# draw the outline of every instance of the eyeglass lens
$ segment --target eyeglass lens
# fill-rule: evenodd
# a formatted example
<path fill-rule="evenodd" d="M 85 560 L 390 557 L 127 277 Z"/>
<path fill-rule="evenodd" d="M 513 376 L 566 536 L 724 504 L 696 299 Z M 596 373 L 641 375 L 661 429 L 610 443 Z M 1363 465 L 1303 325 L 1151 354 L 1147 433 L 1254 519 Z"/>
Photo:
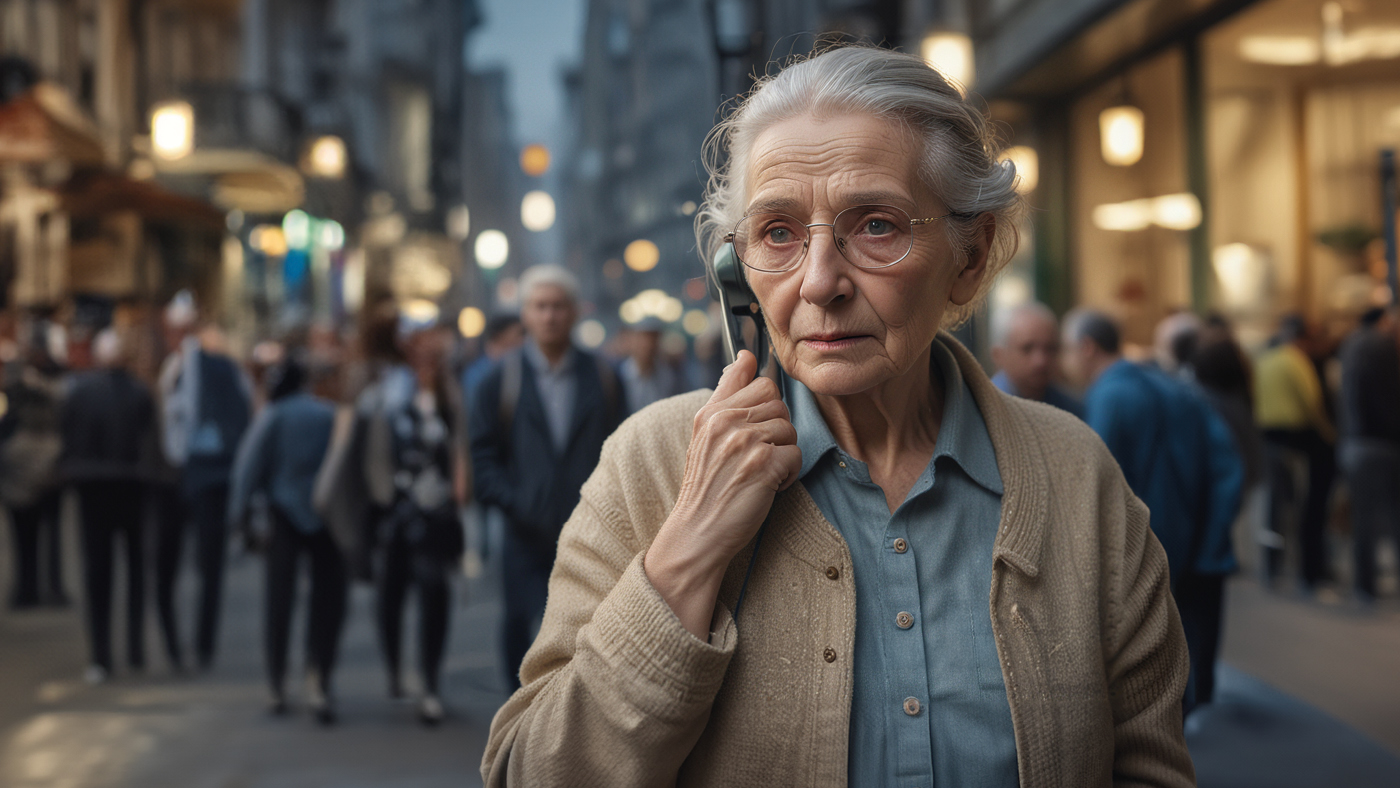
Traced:
<path fill-rule="evenodd" d="M 863 205 L 849 208 L 841 212 L 833 222 L 837 248 L 847 260 L 858 267 L 873 268 L 888 266 L 902 259 L 912 249 L 912 224 L 909 215 L 898 207 L 879 205 Z M 734 239 L 735 250 L 742 262 L 752 268 L 762 271 L 783 271 L 796 266 L 803 256 L 812 230 L 804 223 L 786 214 L 765 212 L 748 215 L 736 227 Z"/>

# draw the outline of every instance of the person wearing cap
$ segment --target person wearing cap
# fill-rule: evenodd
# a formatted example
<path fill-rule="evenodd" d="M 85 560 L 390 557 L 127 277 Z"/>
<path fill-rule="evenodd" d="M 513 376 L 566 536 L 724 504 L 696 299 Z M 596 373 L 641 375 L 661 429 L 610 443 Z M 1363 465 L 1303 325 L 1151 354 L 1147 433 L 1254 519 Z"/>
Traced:
<path fill-rule="evenodd" d="M 233 469 L 229 499 L 228 524 L 237 530 L 246 520 L 253 495 L 263 493 L 268 500 L 272 527 L 266 543 L 264 630 L 265 664 L 274 715 L 287 712 L 284 684 L 289 639 L 302 555 L 306 555 L 310 577 L 310 599 L 306 626 L 307 702 L 320 724 L 331 724 L 335 719 L 331 685 L 349 590 L 344 556 L 311 503 L 315 480 L 331 439 L 335 415 L 334 406 L 308 392 L 308 367 L 295 353 L 271 366 L 267 373 L 267 404 L 259 413 L 240 444 Z"/>
<path fill-rule="evenodd" d="M 235 361 L 222 351 L 216 331 L 199 332 L 199 315 L 192 295 L 184 290 L 174 298 L 165 311 L 167 340 L 173 347 L 159 374 L 161 449 L 173 475 L 178 477 L 178 498 L 164 501 L 162 535 L 158 549 L 157 602 L 167 634 L 167 650 L 175 667 L 182 665 L 173 602 L 186 523 L 194 525 L 200 586 L 195 645 L 198 668 L 210 670 L 214 660 L 220 615 L 227 547 L 226 517 L 230 476 L 235 452 L 251 418 L 251 385 Z"/>
<path fill-rule="evenodd" d="M 683 393 L 688 390 L 684 375 L 663 357 L 660 347 L 663 324 L 658 318 L 648 317 L 630 329 L 627 339 L 628 356 L 620 363 L 618 370 L 626 390 L 628 407 L 631 412 L 637 412 L 654 402 Z"/>
<path fill-rule="evenodd" d="M 519 686 L 519 666 L 531 643 L 531 627 L 543 615 L 548 584 L 560 531 L 580 498 L 581 487 L 598 462 L 604 441 L 627 415 L 625 388 L 605 361 L 573 345 L 571 334 L 577 315 L 578 281 L 569 271 L 555 264 L 530 267 L 521 278 L 522 318 L 528 337 L 523 347 L 505 356 L 477 387 L 471 419 L 471 446 L 478 501 L 504 510 L 508 525 L 503 547 L 504 577 L 507 584 L 502 636 L 507 680 L 512 688 Z"/>

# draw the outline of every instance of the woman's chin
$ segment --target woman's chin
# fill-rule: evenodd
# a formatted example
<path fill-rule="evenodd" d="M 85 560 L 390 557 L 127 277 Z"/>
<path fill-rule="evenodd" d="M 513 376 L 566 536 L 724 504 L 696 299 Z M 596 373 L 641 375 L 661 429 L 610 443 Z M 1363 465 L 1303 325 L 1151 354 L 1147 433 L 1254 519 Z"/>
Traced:
<path fill-rule="evenodd" d="M 879 367 L 873 359 L 864 363 L 854 363 L 838 360 L 826 361 L 814 364 L 798 363 L 791 374 L 814 394 L 825 396 L 842 396 L 862 393 L 876 387 L 890 378 L 889 372 Z"/>

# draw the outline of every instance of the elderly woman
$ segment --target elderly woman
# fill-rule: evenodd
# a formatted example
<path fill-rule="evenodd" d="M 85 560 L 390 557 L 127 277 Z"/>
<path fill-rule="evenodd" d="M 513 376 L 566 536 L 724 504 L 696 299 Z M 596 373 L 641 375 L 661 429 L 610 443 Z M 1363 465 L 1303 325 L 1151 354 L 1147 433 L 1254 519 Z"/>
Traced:
<path fill-rule="evenodd" d="M 1168 587 L 1166 557 L 1148 527 L 1148 517 L 1101 442 L 1072 415 L 998 392 L 969 353 L 942 329 L 970 315 L 1015 246 L 1015 172 L 997 161 L 989 123 L 942 78 L 913 57 L 865 47 L 829 50 L 764 80 L 717 131 L 714 176 L 698 226 L 702 250 L 731 242 L 755 293 L 787 381 L 786 404 L 747 352 L 728 368 L 715 389 L 664 400 L 630 419 L 610 441 L 561 537 L 542 630 L 522 669 L 523 686 L 496 715 L 482 769 L 488 785 L 711 786 L 981 786 L 1192 785 L 1193 771 L 1180 728 L 1187 653 Z"/>

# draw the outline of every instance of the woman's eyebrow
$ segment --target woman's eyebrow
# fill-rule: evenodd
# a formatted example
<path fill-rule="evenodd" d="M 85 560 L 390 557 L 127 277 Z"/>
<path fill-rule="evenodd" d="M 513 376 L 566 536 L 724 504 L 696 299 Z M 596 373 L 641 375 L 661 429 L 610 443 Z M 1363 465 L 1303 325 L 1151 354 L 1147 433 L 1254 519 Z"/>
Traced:
<path fill-rule="evenodd" d="M 762 200 L 750 205 L 746 212 L 748 214 L 777 212 L 790 214 L 804 209 L 802 203 L 796 199 L 783 197 L 775 197 Z"/>
<path fill-rule="evenodd" d="M 856 193 L 846 196 L 840 203 L 841 208 L 862 205 L 880 204 L 900 206 L 909 205 L 913 202 L 907 195 L 890 191 Z M 749 207 L 746 214 L 765 213 L 771 212 L 792 214 L 809 210 L 808 206 L 796 199 L 785 197 L 775 197 L 758 201 Z"/>

